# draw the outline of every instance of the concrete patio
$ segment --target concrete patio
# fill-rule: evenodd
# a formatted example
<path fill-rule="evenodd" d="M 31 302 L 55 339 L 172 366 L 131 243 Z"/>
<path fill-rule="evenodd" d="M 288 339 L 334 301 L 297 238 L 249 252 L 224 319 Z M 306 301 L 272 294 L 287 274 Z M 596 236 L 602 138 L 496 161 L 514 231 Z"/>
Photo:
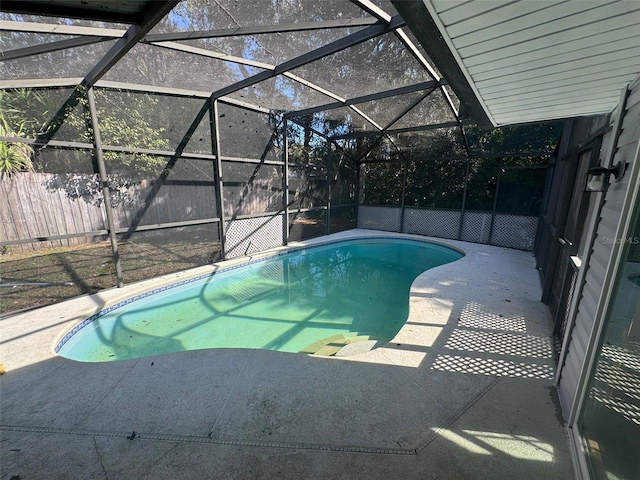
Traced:
<path fill-rule="evenodd" d="M 94 311 L 126 293 L 115 289 L 1 319 L 0 359 L 7 372 L 1 376 L 1 479 L 92 479 L 204 479 L 292 479 L 315 478 L 346 479 L 566 479 L 574 476 L 553 380 L 554 365 L 547 307 L 540 302 L 540 284 L 532 253 L 478 244 L 434 239 L 465 251 L 464 259 L 425 272 L 413 283 L 409 320 L 392 342 L 380 348 L 350 357 L 330 358 L 257 350 L 207 350 L 176 353 L 110 363 L 78 363 L 55 355 L 53 345 L 80 317 L 68 315 L 71 310 Z M 355 229 L 318 240 L 361 235 L 404 235 Z M 127 287 L 127 293 L 141 290 L 149 281 Z"/>

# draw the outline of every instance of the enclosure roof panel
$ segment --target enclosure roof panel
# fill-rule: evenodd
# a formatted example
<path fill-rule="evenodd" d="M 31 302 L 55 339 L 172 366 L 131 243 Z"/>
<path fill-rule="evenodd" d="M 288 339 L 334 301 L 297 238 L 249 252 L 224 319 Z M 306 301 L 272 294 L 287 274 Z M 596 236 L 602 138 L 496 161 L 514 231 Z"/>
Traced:
<path fill-rule="evenodd" d="M 78 2 L 63 0 L 29 0 L 17 6 L 17 2 L 3 2 L 0 6 L 0 30 L 6 33 L 0 60 L 5 75 L 0 80 L 5 89 L 24 81 L 26 86 L 55 87 L 79 76 L 84 86 L 118 84 L 131 91 L 152 91 L 163 95 L 207 97 L 245 103 L 257 110 L 270 110 L 298 115 L 324 110 L 339 109 L 323 115 L 335 123 L 335 116 L 354 124 L 345 128 L 355 134 L 369 130 L 382 131 L 412 109 L 421 97 L 413 92 L 437 89 L 450 111 L 457 115 L 457 98 L 445 90 L 446 81 L 433 65 L 389 0 L 325 0 L 318 2 L 291 0 L 278 1 L 252 0 L 177 0 L 157 2 L 122 2 L 117 8 L 114 1 L 100 16 L 100 2 Z M 139 13 L 135 25 L 109 23 L 123 20 L 127 9 Z M 84 14 L 76 8 L 87 8 Z M 394 94 L 397 98 L 384 100 Z"/>
<path fill-rule="evenodd" d="M 311 81 L 346 98 L 370 94 L 427 81 L 434 79 L 408 51 L 401 40 L 392 32 L 374 38 L 328 56 L 294 69 L 292 73 Z"/>
<path fill-rule="evenodd" d="M 424 0 L 417 2 L 394 0 L 394 4 L 475 120 L 483 124 L 503 125 L 609 113 L 616 106 L 622 89 L 640 72 L 640 3 L 632 0 L 615 1 L 609 0 L 563 2 L 528 0 L 505 2 L 496 0 L 457 2 L 441 0 Z"/>
<path fill-rule="evenodd" d="M 385 127 L 393 123 L 396 119 L 415 105 L 419 101 L 423 98 L 426 92 L 422 90 L 413 92 L 387 97 L 356 104 L 357 108 L 376 121 L 380 125 Z"/>
<path fill-rule="evenodd" d="M 229 85 L 263 70 L 258 68 L 220 59 L 197 55 L 158 46 L 139 43 L 125 55 L 105 76 L 105 80 L 163 87 L 210 92 Z"/>
<path fill-rule="evenodd" d="M 180 41 L 180 43 L 224 54 L 242 57 L 252 60 L 277 65 L 285 62 L 362 29 L 362 27 L 346 28 L 339 28 L 286 32 L 282 32 L 254 35 L 237 35 L 220 38 L 192 39 Z"/>
<path fill-rule="evenodd" d="M 285 75 L 279 75 L 230 93 L 227 97 L 232 99 L 250 103 L 254 105 L 276 111 L 286 111 L 299 110 L 326 104 L 334 99 Z"/>
<path fill-rule="evenodd" d="M 234 29 L 251 26 L 276 26 L 280 24 L 285 24 L 303 22 L 319 22 L 363 18 L 371 17 L 368 13 L 350 2 L 341 0 L 303 1 L 226 0 L 210 1 L 206 0 L 182 0 L 151 32 L 151 34 L 181 31 L 221 29 Z"/>
<path fill-rule="evenodd" d="M 315 130 L 328 137 L 331 137 L 338 134 L 345 134 L 349 132 L 363 131 L 376 132 L 380 131 L 373 124 L 360 114 L 358 108 L 354 109 L 345 105 L 344 107 L 321 111 L 311 114 L 288 117 L 293 121 L 302 125 L 309 125 Z"/>
<path fill-rule="evenodd" d="M 39 78 L 59 78 L 85 76 L 115 43 L 116 39 L 99 43 L 52 51 L 3 61 L 0 71 L 0 80 L 21 80 Z"/>
<path fill-rule="evenodd" d="M 441 89 L 437 89 L 432 92 L 390 126 L 390 129 L 395 129 L 413 127 L 421 125 L 430 125 L 450 121 L 455 121 L 456 118 L 444 96 Z"/>
<path fill-rule="evenodd" d="M 93 20 L 133 24 L 141 23 L 144 14 L 151 5 L 159 2 L 151 0 L 121 0 L 117 1 L 101 0 L 3 0 L 2 5 L 3 11 L 32 15 L 39 15 L 69 18 L 79 18 Z"/>

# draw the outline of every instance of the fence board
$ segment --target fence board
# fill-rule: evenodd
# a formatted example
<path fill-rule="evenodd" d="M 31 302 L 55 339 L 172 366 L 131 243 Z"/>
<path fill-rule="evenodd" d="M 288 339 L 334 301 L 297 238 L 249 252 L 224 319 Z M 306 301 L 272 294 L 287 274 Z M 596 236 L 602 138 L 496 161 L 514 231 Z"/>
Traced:
<path fill-rule="evenodd" d="M 17 189 L 20 198 L 20 202 L 23 209 L 25 219 L 31 236 L 45 237 L 49 235 L 48 229 L 43 220 L 42 217 L 41 209 L 35 209 L 31 198 L 33 187 L 33 179 L 32 175 L 28 174 L 25 177 L 25 188 Z M 44 244 L 48 247 L 53 246 L 52 242 L 47 242 Z"/>
<path fill-rule="evenodd" d="M 19 238 L 32 238 L 26 224 L 23 210 L 20 204 L 18 191 L 20 187 L 18 185 L 18 175 L 15 175 L 7 180 L 2 180 L 8 182 L 6 193 L 7 193 L 6 197 L 7 201 L 6 206 L 9 207 L 16 231 Z M 34 248 L 28 244 L 21 247 L 22 250 L 33 250 Z"/>
<path fill-rule="evenodd" d="M 58 235 L 64 235 L 65 231 L 61 228 L 62 226 L 57 219 L 57 213 L 55 208 L 57 196 L 53 195 L 54 191 L 33 174 L 33 187 L 31 199 L 33 205 L 35 201 L 34 208 L 39 207 L 42 211 L 42 220 L 46 223 L 49 230 L 49 235 L 53 236 Z M 51 242 L 53 246 L 67 246 L 69 242 L 62 239 Z"/>
<path fill-rule="evenodd" d="M 67 233 L 79 233 L 75 219 L 76 215 L 82 214 L 78 210 L 73 208 L 73 200 L 68 197 L 62 189 L 58 189 L 58 194 L 63 206 L 63 216 L 62 218 L 66 227 Z M 69 238 L 69 246 L 85 243 L 83 239 L 73 238 Z"/>
<path fill-rule="evenodd" d="M 58 233 L 62 235 L 66 233 L 66 224 L 64 220 L 64 204 L 60 194 L 59 190 L 51 192 L 50 196 L 51 200 L 50 204 L 52 209 L 54 220 L 57 226 Z M 67 246 L 71 245 L 68 238 L 60 240 L 62 246 Z"/>
<path fill-rule="evenodd" d="M 0 202 L 0 219 L 3 225 L 2 236 L 0 240 L 9 240 L 14 238 L 18 238 L 19 234 L 15 223 L 12 218 L 11 211 L 8 204 L 8 180 L 4 179 L 0 183 L 0 190 L 2 194 L 2 202 Z M 21 250 L 23 249 L 19 246 L 15 246 L 16 249 Z"/>

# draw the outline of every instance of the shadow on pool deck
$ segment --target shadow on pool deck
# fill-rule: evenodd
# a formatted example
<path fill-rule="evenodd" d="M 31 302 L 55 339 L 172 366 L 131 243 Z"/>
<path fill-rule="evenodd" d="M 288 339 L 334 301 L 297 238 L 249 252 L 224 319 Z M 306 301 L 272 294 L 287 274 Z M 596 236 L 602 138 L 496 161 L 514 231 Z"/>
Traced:
<path fill-rule="evenodd" d="M 428 272 L 413 283 L 410 319 L 391 344 L 345 360 L 258 350 L 209 350 L 185 352 L 103 364 L 80 363 L 28 350 L 49 348 L 60 327 L 42 330 L 44 323 L 56 324 L 56 315 L 46 311 L 2 319 L 2 360 L 9 370 L 0 379 L 2 391 L 2 478 L 199 478 L 345 478 L 420 478 L 565 479 L 574 476 L 555 397 L 549 318 L 545 306 L 539 303 L 539 283 L 530 253 L 458 242 L 448 242 L 468 252 L 464 259 Z M 35 333 L 10 340 L 18 331 Z"/>

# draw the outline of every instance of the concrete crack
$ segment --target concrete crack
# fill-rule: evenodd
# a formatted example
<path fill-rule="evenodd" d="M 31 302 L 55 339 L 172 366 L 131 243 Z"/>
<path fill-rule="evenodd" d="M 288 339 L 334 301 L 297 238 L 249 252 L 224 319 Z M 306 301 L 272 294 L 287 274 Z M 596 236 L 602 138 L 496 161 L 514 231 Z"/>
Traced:
<path fill-rule="evenodd" d="M 158 458 L 154 460 L 154 465 L 158 465 L 160 461 L 175 449 L 178 447 L 179 443 L 175 443 L 170 448 L 159 457 Z M 150 472 L 145 472 L 136 478 L 140 480 L 146 477 L 147 479 Z"/>
<path fill-rule="evenodd" d="M 286 442 L 286 440 L 288 437 L 290 433 L 297 425 L 299 420 L 302 413 L 302 410 L 308 401 L 310 397 L 306 397 L 302 403 L 298 408 L 298 411 L 296 415 L 295 414 L 295 419 L 282 438 L 282 442 Z"/>
<path fill-rule="evenodd" d="M 94 412 L 99 408 L 108 396 L 112 394 L 116 390 L 119 385 L 141 361 L 139 358 L 137 361 L 133 363 L 131 367 L 119 378 L 115 384 L 108 389 L 99 401 L 95 402 L 94 406 L 84 418 L 80 422 L 76 422 L 75 426 L 78 427 L 84 423 L 87 419 L 91 417 Z"/>
<path fill-rule="evenodd" d="M 102 456 L 99 451 L 96 439 L 95 437 L 92 437 L 96 453 L 98 457 L 106 480 L 108 480 L 109 479 L 108 474 L 104 465 L 103 461 Z"/>
<path fill-rule="evenodd" d="M 245 358 L 241 367 L 236 376 L 223 405 L 218 413 L 214 422 L 208 429 L 209 434 L 209 438 L 211 438 L 213 434 L 213 431 L 219 420 L 232 394 L 233 393 L 237 383 L 252 352 L 250 349 Z"/>

